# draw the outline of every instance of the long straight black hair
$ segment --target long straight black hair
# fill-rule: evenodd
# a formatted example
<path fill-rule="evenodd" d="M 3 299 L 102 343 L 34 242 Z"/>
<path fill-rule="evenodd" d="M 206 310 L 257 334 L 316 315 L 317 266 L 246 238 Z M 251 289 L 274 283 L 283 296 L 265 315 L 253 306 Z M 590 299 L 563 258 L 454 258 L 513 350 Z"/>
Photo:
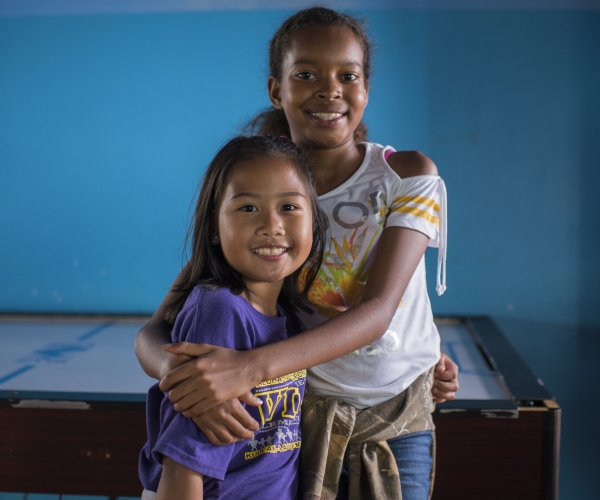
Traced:
<path fill-rule="evenodd" d="M 186 237 L 186 248 L 191 245 L 191 256 L 183 271 L 182 282 L 172 290 L 176 297 L 166 307 L 166 320 L 172 323 L 183 306 L 191 290 L 198 284 L 211 288 L 227 287 L 234 294 L 238 295 L 244 292 L 249 296 L 248 290 L 242 275 L 228 264 L 220 246 L 213 244 L 212 239 L 217 233 L 217 212 L 231 173 L 237 164 L 251 159 L 262 158 L 274 158 L 293 168 L 308 191 L 313 223 L 313 242 L 307 262 L 306 281 L 303 289 L 299 290 L 298 277 L 303 267 L 284 279 L 280 299 L 297 309 L 308 310 L 304 303 L 307 299 L 307 294 L 317 275 L 323 255 L 327 234 L 327 218 L 318 205 L 317 196 L 309 163 L 302 151 L 289 140 L 285 138 L 269 136 L 256 136 L 248 137 L 240 136 L 231 140 L 222 147 L 211 162 L 205 174 L 193 216 Z"/>

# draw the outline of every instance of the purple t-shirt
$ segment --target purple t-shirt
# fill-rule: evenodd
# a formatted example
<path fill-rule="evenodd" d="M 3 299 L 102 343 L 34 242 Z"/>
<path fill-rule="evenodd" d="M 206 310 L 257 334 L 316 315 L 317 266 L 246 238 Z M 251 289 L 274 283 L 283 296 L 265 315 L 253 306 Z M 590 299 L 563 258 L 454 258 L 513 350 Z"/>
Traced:
<path fill-rule="evenodd" d="M 141 452 L 139 468 L 141 482 L 145 489 L 156 493 L 162 470 L 162 456 L 165 455 L 184 466 L 204 475 L 204 498 L 267 499 L 279 500 L 296 499 L 298 487 L 298 464 L 301 440 L 300 431 L 300 409 L 304 392 L 306 370 L 261 383 L 252 392 L 264 401 L 260 407 L 247 406 L 248 413 L 261 425 L 253 439 L 224 446 L 212 446 L 191 420 L 176 412 L 172 404 L 156 384 L 149 390 L 147 400 L 147 422 L 148 440 Z M 172 333 L 172 342 L 186 341 L 196 343 L 206 343 L 239 350 L 247 350 L 282 340 L 300 331 L 299 324 L 293 313 L 277 317 L 265 316 L 252 307 L 243 297 L 234 295 L 227 289 L 209 290 L 197 285 L 189 296 L 177 318 Z"/>

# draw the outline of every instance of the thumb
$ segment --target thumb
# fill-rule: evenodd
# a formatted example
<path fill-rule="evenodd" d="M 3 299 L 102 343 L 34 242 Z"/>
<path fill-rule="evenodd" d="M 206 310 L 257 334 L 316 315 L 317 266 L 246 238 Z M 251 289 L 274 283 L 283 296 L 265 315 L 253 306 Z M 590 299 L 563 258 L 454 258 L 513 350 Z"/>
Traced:
<path fill-rule="evenodd" d="M 437 363 L 435 367 L 435 371 L 440 373 L 444 372 L 446 368 L 445 365 L 445 361 L 443 357 L 437 362 Z"/>
<path fill-rule="evenodd" d="M 249 404 L 253 406 L 258 406 L 262 405 L 262 400 L 256 397 L 249 391 L 244 394 L 238 397 L 239 400 L 244 403 Z"/>
<path fill-rule="evenodd" d="M 178 342 L 180 343 L 166 344 L 162 345 L 162 349 L 173 354 L 184 354 L 193 357 L 198 357 L 204 355 L 212 351 L 213 346 L 205 344 L 197 344 L 186 342 Z"/>

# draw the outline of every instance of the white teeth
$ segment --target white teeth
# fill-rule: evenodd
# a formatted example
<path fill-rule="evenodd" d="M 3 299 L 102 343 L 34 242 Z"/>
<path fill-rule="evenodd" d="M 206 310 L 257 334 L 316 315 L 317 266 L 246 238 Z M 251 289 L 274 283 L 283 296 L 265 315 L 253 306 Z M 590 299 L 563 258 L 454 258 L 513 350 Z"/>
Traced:
<path fill-rule="evenodd" d="M 338 118 L 342 116 L 342 113 L 312 113 L 312 115 L 328 121 L 331 120 Z"/>
<path fill-rule="evenodd" d="M 269 248 L 258 248 L 253 250 L 253 252 L 258 254 L 261 255 L 280 255 L 286 251 L 288 249 L 277 247 L 273 247 Z"/>

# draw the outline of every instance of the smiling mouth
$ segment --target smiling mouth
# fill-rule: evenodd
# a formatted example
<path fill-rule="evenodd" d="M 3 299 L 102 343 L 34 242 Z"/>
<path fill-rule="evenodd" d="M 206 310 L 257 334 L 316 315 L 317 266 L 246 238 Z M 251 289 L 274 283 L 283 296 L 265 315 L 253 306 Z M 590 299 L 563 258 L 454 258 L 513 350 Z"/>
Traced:
<path fill-rule="evenodd" d="M 330 121 L 335 120 L 342 117 L 346 113 L 340 113 L 337 112 L 333 113 L 309 113 L 313 116 L 321 119 L 326 121 Z"/>
<path fill-rule="evenodd" d="M 252 252 L 258 255 L 267 256 L 278 256 L 283 254 L 289 252 L 290 248 L 276 247 L 263 247 L 259 248 L 252 249 Z"/>

